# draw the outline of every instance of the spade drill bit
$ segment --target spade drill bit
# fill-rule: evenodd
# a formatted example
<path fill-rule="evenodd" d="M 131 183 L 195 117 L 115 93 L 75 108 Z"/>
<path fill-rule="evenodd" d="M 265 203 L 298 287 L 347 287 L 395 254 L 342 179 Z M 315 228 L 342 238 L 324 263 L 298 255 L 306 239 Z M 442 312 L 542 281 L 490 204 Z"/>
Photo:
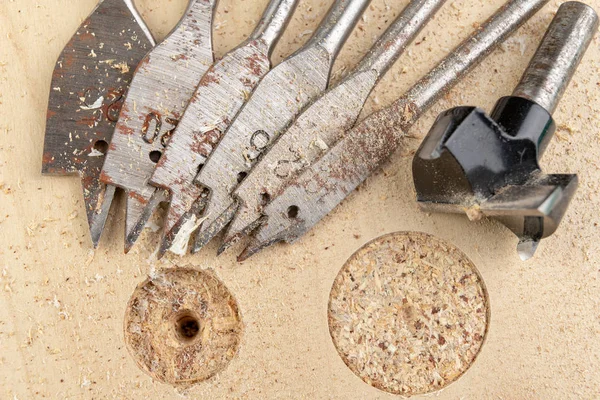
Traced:
<path fill-rule="evenodd" d="M 278 193 L 289 179 L 311 163 L 355 124 L 366 101 L 374 87 L 446 0 L 413 0 L 382 36 L 350 75 L 309 106 L 280 137 L 235 191 L 234 195 L 239 204 L 236 214 L 228 228 L 224 243 L 219 252 L 223 251 L 238 239 L 247 234 L 260 225 L 263 207 L 274 194 Z"/>
<path fill-rule="evenodd" d="M 122 188 L 127 192 L 126 205 L 126 226 L 125 251 L 129 251 L 143 229 L 146 219 L 141 216 L 155 189 L 147 183 L 169 139 L 176 127 L 198 83 L 213 62 L 212 33 L 212 22 L 217 0 L 191 0 L 187 9 L 179 23 L 163 42 L 156 46 L 141 62 L 132 81 L 130 90 L 122 110 L 102 169 L 101 180 L 106 184 Z"/>
<path fill-rule="evenodd" d="M 168 191 L 170 203 L 164 227 L 164 238 L 158 255 L 164 254 L 171 246 L 177 236 L 185 240 L 181 245 L 183 251 L 186 247 L 190 229 L 178 223 L 202 193 L 202 189 L 194 184 L 194 179 L 215 145 L 231 123 L 247 99 L 264 76 L 271 69 L 270 56 L 277 42 L 294 12 L 299 0 L 271 0 L 260 22 L 249 38 L 214 64 L 203 77 L 183 116 L 153 174 L 149 183 L 161 189 L 156 189 L 144 211 L 139 225 L 143 226 L 156 207 L 158 202 L 164 199 L 164 190 Z M 195 219 L 188 219 L 189 223 L 194 227 Z"/>
<path fill-rule="evenodd" d="M 86 211 L 93 247 L 98 245 L 114 195 L 114 187 L 108 187 L 100 182 L 99 178 L 104 156 L 110 143 L 118 116 L 136 67 L 145 54 L 154 46 L 154 39 L 135 8 L 132 0 L 103 0 L 80 26 L 59 57 L 53 74 L 48 107 L 42 170 L 43 174 L 66 175 L 78 174 L 81 178 Z"/>
<path fill-rule="evenodd" d="M 264 78 L 211 155 L 196 179 L 196 183 L 209 190 L 202 223 L 192 251 L 196 252 L 212 239 L 226 225 L 235 209 L 235 203 L 231 196 L 231 192 L 243 179 L 262 154 L 301 110 L 327 88 L 333 64 L 343 45 L 371 0 L 336 0 L 324 21 L 313 36 L 305 46 L 273 70 Z"/>
<path fill-rule="evenodd" d="M 563 3 L 558 11 L 521 81 L 511 96 L 500 99 L 490 116 L 480 109 L 473 107 L 457 107 L 442 113 L 433 126 L 414 159 L 413 175 L 419 203 L 424 210 L 433 211 L 467 213 L 473 220 L 486 216 L 499 219 L 520 238 L 518 250 L 523 261 L 533 256 L 541 240 L 553 234 L 559 225 L 577 188 L 577 175 L 544 175 L 538 163 L 557 128 L 552 115 L 598 28 L 598 16 L 590 7 L 578 2 Z"/>
<path fill-rule="evenodd" d="M 397 150 L 406 134 L 416 120 L 444 94 L 513 32 L 543 6 L 549 0 L 511 0 L 447 57 L 403 96 L 387 108 L 373 114 L 347 133 L 323 156 L 290 182 L 286 188 L 265 207 L 266 222 L 255 233 L 249 245 L 238 259 L 242 261 L 264 248 L 280 241 L 293 242 L 313 227 L 340 203 L 387 160 Z"/>

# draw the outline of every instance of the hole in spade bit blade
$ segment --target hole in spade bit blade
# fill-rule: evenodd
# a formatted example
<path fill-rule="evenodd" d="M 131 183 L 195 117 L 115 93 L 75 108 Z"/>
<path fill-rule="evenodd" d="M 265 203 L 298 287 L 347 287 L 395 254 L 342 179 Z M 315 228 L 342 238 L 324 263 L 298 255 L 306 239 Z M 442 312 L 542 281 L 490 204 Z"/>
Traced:
<path fill-rule="evenodd" d="M 109 146 L 108 142 L 107 142 L 103 140 L 99 140 L 95 142 L 93 147 L 94 149 L 95 150 L 103 154 L 106 154 L 108 150 Z"/>
<path fill-rule="evenodd" d="M 289 218 L 294 219 L 298 217 L 300 210 L 298 206 L 292 205 L 294 206 L 290 206 L 287 211 L 287 214 Z"/>
<path fill-rule="evenodd" d="M 155 151 L 150 152 L 149 156 L 150 160 L 154 163 L 158 163 L 160 160 L 162 156 L 162 153 L 159 151 L 155 150 Z"/>

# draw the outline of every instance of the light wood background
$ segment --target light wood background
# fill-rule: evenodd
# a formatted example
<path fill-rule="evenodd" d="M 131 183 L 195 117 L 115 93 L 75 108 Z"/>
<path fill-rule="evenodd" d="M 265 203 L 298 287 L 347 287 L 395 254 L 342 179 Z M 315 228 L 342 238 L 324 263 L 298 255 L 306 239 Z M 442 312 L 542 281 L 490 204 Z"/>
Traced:
<path fill-rule="evenodd" d="M 1 0 L 0 11 L 0 399 L 141 398 L 181 398 L 170 386 L 154 382 L 138 369 L 123 343 L 123 310 L 134 288 L 154 269 L 176 265 L 213 269 L 238 299 L 246 328 L 240 352 L 224 372 L 187 392 L 187 398 L 297 399 L 393 399 L 357 379 L 338 357 L 329 335 L 326 315 L 329 292 L 334 279 L 346 259 L 363 244 L 383 234 L 403 230 L 424 231 L 455 243 L 476 263 L 486 283 L 491 299 L 492 322 L 488 339 L 475 365 L 457 382 L 433 397 L 444 399 L 600 399 L 600 234 L 600 133 L 600 49 L 597 36 L 555 115 L 560 128 L 544 158 L 547 172 L 579 173 L 582 185 L 558 234 L 543 242 L 535 260 L 522 264 L 515 251 L 517 240 L 508 230 L 493 222 L 470 223 L 461 216 L 427 215 L 417 211 L 409 170 L 412 155 L 438 113 L 451 106 L 469 104 L 490 109 L 499 96 L 510 94 L 560 2 L 553 0 L 421 120 L 402 151 L 296 246 L 278 245 L 242 264 L 234 262 L 236 250 L 216 259 L 216 242 L 198 256 L 170 257 L 159 263 L 152 255 L 159 237 L 149 229 L 131 255 L 123 256 L 123 201 L 118 200 L 98 251 L 91 250 L 78 178 L 43 178 L 40 173 L 45 118 L 51 74 L 58 54 L 97 0 Z M 389 104 L 473 30 L 475 24 L 487 18 L 505 0 L 448 0 L 447 4 L 372 95 L 364 114 Z M 375 0 L 349 41 L 335 66 L 336 76 L 352 66 L 409 1 L 405 0 Z M 215 44 L 218 57 L 248 35 L 268 0 L 221 0 L 215 28 Z M 302 0 L 294 19 L 274 54 L 275 64 L 306 40 L 332 0 Z M 137 0 L 138 7 L 159 39 L 177 22 L 187 2 L 183 0 Z M 587 1 L 600 11 L 600 0 Z"/>

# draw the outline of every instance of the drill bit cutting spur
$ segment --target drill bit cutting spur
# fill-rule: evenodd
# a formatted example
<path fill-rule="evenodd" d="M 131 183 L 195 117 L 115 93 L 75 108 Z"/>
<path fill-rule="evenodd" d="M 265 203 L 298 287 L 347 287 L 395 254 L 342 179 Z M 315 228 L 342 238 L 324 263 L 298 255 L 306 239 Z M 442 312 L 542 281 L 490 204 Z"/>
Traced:
<path fill-rule="evenodd" d="M 282 241 L 293 243 L 313 227 L 339 204 L 387 160 L 402 143 L 402 139 L 414 123 L 443 95 L 545 4 L 548 0 L 513 0 L 508 2 L 424 77 L 389 107 L 371 115 L 347 133 L 318 160 L 288 181 L 287 185 L 275 195 L 264 209 L 263 223 L 253 234 L 249 244 L 237 259 L 242 261 L 271 245 Z"/>

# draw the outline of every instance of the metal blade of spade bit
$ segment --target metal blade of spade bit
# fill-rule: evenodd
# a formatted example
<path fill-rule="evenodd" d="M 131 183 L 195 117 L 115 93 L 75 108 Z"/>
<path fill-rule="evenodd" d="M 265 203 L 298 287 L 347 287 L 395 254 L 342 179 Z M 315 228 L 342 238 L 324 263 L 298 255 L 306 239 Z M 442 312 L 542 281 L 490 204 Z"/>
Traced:
<path fill-rule="evenodd" d="M 156 43 L 131 0 L 103 0 L 80 26 L 59 57 L 53 74 L 50 92 L 44 145 L 42 173 L 57 175 L 80 175 L 82 183 L 85 207 L 93 245 L 97 248 L 114 195 L 114 188 L 102 184 L 99 179 L 102 164 L 125 96 L 129 87 L 134 70 L 142 58 Z"/>
<path fill-rule="evenodd" d="M 301 110 L 327 88 L 333 64 L 341 48 L 371 0 L 336 0 L 330 11 L 316 33 L 304 47 L 275 68 L 264 78 L 222 139 L 196 178 L 196 183 L 206 188 L 210 191 L 204 214 L 205 219 L 196 238 L 192 251 L 196 252 L 221 230 L 230 219 L 228 215 L 235 210 L 235 203 L 231 195 L 232 190 L 238 185 L 261 155 Z"/>
<path fill-rule="evenodd" d="M 353 72 L 335 87 L 331 89 L 307 108 L 279 138 L 260 161 L 254 167 L 249 175 L 234 192 L 238 205 L 238 209 L 230 225 L 219 253 L 225 250 L 243 236 L 248 234 L 260 224 L 263 207 L 274 194 L 278 193 L 289 179 L 311 163 L 355 124 L 371 92 L 381 78 L 395 62 L 446 0 L 413 0 L 381 37 Z"/>
<path fill-rule="evenodd" d="M 181 229 L 183 238 L 189 238 L 186 227 L 177 223 L 202 193 L 202 189 L 193 183 L 199 168 L 203 165 L 213 148 L 262 78 L 271 69 L 270 56 L 273 49 L 288 23 L 297 5 L 300 0 L 271 0 L 255 30 L 249 38 L 214 64 L 203 77 L 185 112 L 173 134 L 165 151 L 151 177 L 150 183 L 159 189 L 155 189 L 138 225 L 143 226 L 152 213 L 157 204 L 155 198 L 163 198 L 165 189 L 169 192 L 170 203 L 164 227 L 164 240 L 159 252 L 159 257 L 169 249 Z M 182 252 L 187 246 L 187 239 L 182 244 Z M 196 219 L 190 219 L 193 228 Z"/>
<path fill-rule="evenodd" d="M 129 252 L 145 225 L 146 218 L 142 215 L 154 192 L 154 188 L 148 185 L 148 181 L 171 135 L 183 113 L 201 78 L 213 62 L 212 33 L 212 22 L 217 0 L 191 0 L 186 11 L 178 24 L 162 43 L 158 44 L 142 61 L 135 74 L 129 92 L 122 109 L 102 170 L 101 179 L 104 183 L 124 189 L 127 193 L 126 204 L 126 222 L 125 251 Z M 166 200 L 166 194 L 160 198 L 154 197 L 154 201 Z"/>
<path fill-rule="evenodd" d="M 266 222 L 256 232 L 251 242 L 238 259 L 244 260 L 262 249 L 280 241 L 293 242 L 313 227 L 340 203 L 391 156 L 401 143 L 405 133 L 424 112 L 494 49 L 544 5 L 548 0 L 511 0 L 474 33 L 403 96 L 389 107 L 370 116 L 349 132 L 320 159 L 295 178 L 289 184 L 265 209 Z"/>

